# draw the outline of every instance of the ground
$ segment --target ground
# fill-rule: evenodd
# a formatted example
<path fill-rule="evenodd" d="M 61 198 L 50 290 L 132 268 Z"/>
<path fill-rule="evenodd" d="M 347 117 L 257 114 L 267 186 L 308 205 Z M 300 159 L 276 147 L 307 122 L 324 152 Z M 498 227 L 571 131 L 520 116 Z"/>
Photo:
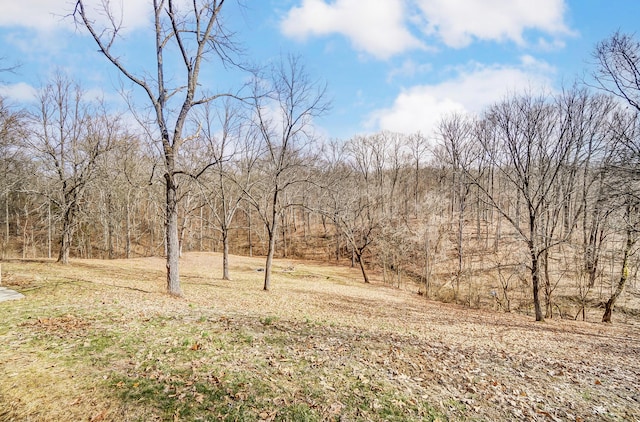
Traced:
<path fill-rule="evenodd" d="M 65 267 L 48 261 L 10 261 L 2 264 L 3 285 L 26 294 L 25 299 L 0 303 L 0 421 L 27 420 L 57 421 L 62 420 L 118 421 L 123 420 L 378 420 L 575 420 L 640 421 L 640 325 L 634 320 L 609 324 L 561 320 L 536 323 L 531 316 L 471 309 L 430 301 L 416 294 L 375 283 L 364 285 L 357 269 L 288 260 L 276 261 L 271 292 L 262 291 L 262 258 L 231 257 L 231 281 L 221 281 L 221 256 L 216 254 L 192 253 L 182 258 L 183 299 L 164 294 L 164 260 L 157 258 L 106 261 L 78 260 Z"/>

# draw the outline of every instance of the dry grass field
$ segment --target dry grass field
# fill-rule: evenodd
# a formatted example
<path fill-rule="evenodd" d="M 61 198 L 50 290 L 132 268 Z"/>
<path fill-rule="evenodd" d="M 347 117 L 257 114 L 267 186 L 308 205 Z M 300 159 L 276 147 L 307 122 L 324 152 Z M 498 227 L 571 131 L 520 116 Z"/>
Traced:
<path fill-rule="evenodd" d="M 25 293 L 26 299 L 0 303 L 0 421 L 128 421 L 285 420 L 289 421 L 486 420 L 640 421 L 640 326 L 633 318 L 610 325 L 553 319 L 540 324 L 524 315 L 470 309 L 429 301 L 416 294 L 375 283 L 364 286 L 356 269 L 287 260 L 276 260 L 271 292 L 262 292 L 263 259 L 231 256 L 231 281 L 221 281 L 221 255 L 191 252 L 182 259 L 183 299 L 172 298 L 164 294 L 164 261 L 159 258 L 124 260 L 76 260 L 64 267 L 48 261 L 3 261 L 3 285 Z"/>

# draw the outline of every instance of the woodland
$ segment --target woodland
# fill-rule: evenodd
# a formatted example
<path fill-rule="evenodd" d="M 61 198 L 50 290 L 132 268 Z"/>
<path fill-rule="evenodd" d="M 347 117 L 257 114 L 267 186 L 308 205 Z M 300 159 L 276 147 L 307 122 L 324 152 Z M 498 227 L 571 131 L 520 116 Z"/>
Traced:
<path fill-rule="evenodd" d="M 451 114 L 443 118 L 434 133 L 376 133 L 355 135 L 349 139 L 324 139 L 314 131 L 314 119 L 330 111 L 326 84 L 307 75 L 302 57 L 285 56 L 268 69 L 242 63 L 240 51 L 221 23 L 225 1 L 194 2 L 194 9 L 178 10 L 170 0 L 155 0 L 155 60 L 143 71 L 129 66 L 117 49 L 123 41 L 115 18 L 107 29 L 97 27 L 91 11 L 79 0 L 72 15 L 79 27 L 93 37 L 105 66 L 115 67 L 143 105 L 117 111 L 88 96 L 80 85 L 59 71 L 42 87 L 33 103 L 19 105 L 0 98 L 0 252 L 2 259 L 56 259 L 62 266 L 72 259 L 125 259 L 166 256 L 166 293 L 182 297 L 179 267 L 182 254 L 189 252 L 221 252 L 223 265 L 210 268 L 225 280 L 233 279 L 228 256 L 265 257 L 263 290 L 270 290 L 273 258 L 325 261 L 358 268 L 363 283 L 370 283 L 372 274 L 382 282 L 433 299 L 469 307 L 528 314 L 537 320 L 560 318 L 612 322 L 614 310 L 632 318 L 640 313 L 637 242 L 640 228 L 640 81 L 640 46 L 634 36 L 617 33 L 594 47 L 590 77 L 559 92 L 513 94 L 476 115 Z M 201 70 L 212 63 L 248 73 L 251 82 L 224 92 L 210 92 L 198 84 Z"/>

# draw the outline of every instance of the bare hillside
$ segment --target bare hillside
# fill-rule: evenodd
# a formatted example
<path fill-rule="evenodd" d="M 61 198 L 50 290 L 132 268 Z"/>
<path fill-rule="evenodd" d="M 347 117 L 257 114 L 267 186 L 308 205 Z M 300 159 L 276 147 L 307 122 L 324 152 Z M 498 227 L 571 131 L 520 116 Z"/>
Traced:
<path fill-rule="evenodd" d="M 632 319 L 611 325 L 560 320 L 537 323 L 525 315 L 473 310 L 426 300 L 417 294 L 378 284 L 364 285 L 357 270 L 288 260 L 276 261 L 271 292 L 262 292 L 262 259 L 231 256 L 231 281 L 221 281 L 220 255 L 194 252 L 182 258 L 184 298 L 178 300 L 165 295 L 163 260 L 152 258 L 108 261 L 78 260 L 65 267 L 46 261 L 12 261 L 2 263 L 3 285 L 23 292 L 27 299 L 0 303 L 0 420 L 98 420 L 411 420 L 640 420 L 640 326 Z"/>

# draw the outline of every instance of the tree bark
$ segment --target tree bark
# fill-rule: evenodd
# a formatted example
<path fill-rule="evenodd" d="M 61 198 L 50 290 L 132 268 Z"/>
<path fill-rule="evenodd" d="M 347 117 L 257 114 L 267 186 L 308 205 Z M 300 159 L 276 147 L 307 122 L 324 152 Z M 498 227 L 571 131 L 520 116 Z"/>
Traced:
<path fill-rule="evenodd" d="M 113 211 L 112 208 L 111 195 L 110 192 L 107 196 L 106 202 L 107 216 L 106 214 L 107 222 L 107 256 L 109 260 L 114 259 L 114 247 L 113 243 L 114 231 L 114 227 L 112 215 Z"/>
<path fill-rule="evenodd" d="M 270 288 L 271 277 L 271 273 L 273 258 L 275 250 L 275 240 L 276 236 L 275 234 L 276 226 L 275 221 L 273 226 L 269 232 L 269 236 L 268 249 L 265 267 L 265 274 L 263 290 L 268 291 Z"/>
<path fill-rule="evenodd" d="M 47 215 L 47 256 L 50 260 L 52 257 L 52 224 L 51 205 L 51 201 L 49 198 L 48 202 Z M 8 220 L 8 212 L 7 214 L 7 222 Z"/>
<path fill-rule="evenodd" d="M 542 257 L 542 264 L 544 276 L 544 282 L 545 304 L 545 318 L 553 318 L 553 302 L 552 297 L 553 291 L 553 287 L 551 284 L 551 280 L 549 272 L 549 253 L 548 249 L 543 252 Z"/>
<path fill-rule="evenodd" d="M 58 257 L 57 262 L 63 264 L 68 264 L 69 260 L 69 254 L 71 238 L 71 234 L 69 224 L 65 221 L 63 224 L 63 226 L 60 244 L 60 248 Z"/>
<path fill-rule="evenodd" d="M 535 317 L 536 321 L 544 321 L 544 315 L 542 311 L 539 294 L 540 290 L 539 281 L 539 260 L 537 252 L 533 243 L 533 241 L 529 241 L 529 247 L 531 259 L 531 273 L 533 293 L 534 308 L 535 312 Z"/>
<path fill-rule="evenodd" d="M 370 284 L 370 281 L 366 272 L 363 261 L 362 256 L 362 254 L 356 252 L 357 259 L 363 276 L 364 282 L 366 284 Z"/>
<path fill-rule="evenodd" d="M 126 211 L 126 219 L 125 223 L 126 225 L 126 229 L 125 258 L 130 260 L 131 254 L 131 217 L 130 192 L 127 192 Z"/>
<path fill-rule="evenodd" d="M 253 257 L 253 249 L 252 228 L 251 209 L 249 208 L 247 212 L 248 226 L 248 233 L 249 253 L 249 257 Z"/>
<path fill-rule="evenodd" d="M 170 172 L 165 173 L 166 191 L 166 253 L 167 283 L 167 290 L 170 295 L 180 297 L 182 296 L 179 273 L 179 246 L 178 223 L 178 212 L 177 189 L 175 184 L 174 175 Z"/>
<path fill-rule="evenodd" d="M 229 233 L 227 227 L 222 231 L 223 249 L 223 273 L 222 280 L 230 280 L 229 269 Z"/>
<path fill-rule="evenodd" d="M 625 287 L 629 272 L 629 256 L 632 248 L 635 242 L 633 231 L 630 227 L 627 230 L 627 237 L 623 257 L 621 273 L 616 289 L 607 302 L 605 306 L 605 311 L 602 318 L 602 322 L 607 323 L 611 323 L 612 313 L 616 302 Z"/>

